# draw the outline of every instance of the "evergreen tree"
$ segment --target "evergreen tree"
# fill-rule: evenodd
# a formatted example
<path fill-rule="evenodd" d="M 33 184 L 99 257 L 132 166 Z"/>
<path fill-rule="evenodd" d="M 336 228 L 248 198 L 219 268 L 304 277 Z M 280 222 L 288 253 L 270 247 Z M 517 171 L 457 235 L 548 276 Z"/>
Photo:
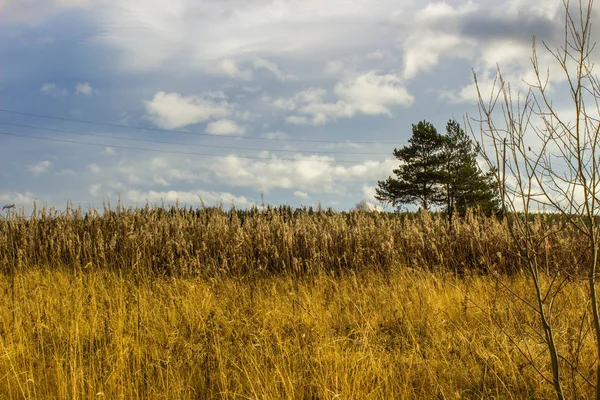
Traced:
<path fill-rule="evenodd" d="M 476 153 L 472 141 L 456 121 L 451 120 L 447 123 L 443 154 L 445 164 L 443 182 L 446 200 L 446 210 L 450 221 L 455 212 L 464 215 L 467 209 L 478 206 L 486 215 L 490 215 L 498 211 L 498 193 L 493 184 L 493 177 L 491 173 L 485 174 L 479 167 L 476 157 Z"/>
<path fill-rule="evenodd" d="M 489 216 L 498 211 L 498 193 L 493 184 L 493 178 L 491 173 L 486 174 L 479 168 L 473 143 L 456 121 L 450 120 L 446 128 L 446 135 L 440 135 L 432 124 L 422 121 L 412 126 L 413 134 L 408 145 L 399 150 L 395 148 L 393 154 L 401 163 L 398 168 L 393 170 L 396 177 L 389 177 L 384 181 L 378 181 L 375 198 L 380 201 L 390 203 L 394 206 L 419 202 L 424 210 L 436 205 L 444 205 L 450 221 L 456 212 L 463 216 L 468 208 L 478 207 Z"/>
<path fill-rule="evenodd" d="M 445 141 L 444 136 L 440 135 L 432 124 L 426 121 L 422 121 L 412 127 L 412 136 L 408 145 L 399 150 L 395 148 L 393 153 L 396 158 L 402 162 L 397 169 L 392 170 L 396 178 L 389 177 L 384 181 L 378 181 L 375 198 L 380 201 L 390 203 L 394 206 L 419 202 L 423 209 L 427 210 L 434 204 L 444 203 L 444 195 L 443 188 L 441 183 L 445 175 L 443 170 L 444 156 L 443 150 Z"/>

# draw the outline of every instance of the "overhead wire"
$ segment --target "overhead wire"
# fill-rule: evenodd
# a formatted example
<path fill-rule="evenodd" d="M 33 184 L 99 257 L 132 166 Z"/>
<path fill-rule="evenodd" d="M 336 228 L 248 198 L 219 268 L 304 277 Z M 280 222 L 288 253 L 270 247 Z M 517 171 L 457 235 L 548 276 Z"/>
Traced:
<path fill-rule="evenodd" d="M 85 142 L 63 139 L 45 137 L 23 134 L 18 134 L 7 132 L 0 132 L 0 135 L 31 139 L 50 141 L 73 144 L 93 146 L 106 148 L 108 147 L 132 150 L 146 151 L 160 153 L 184 154 L 211 157 L 219 157 L 223 158 L 232 157 L 244 159 L 250 159 L 268 161 L 292 161 L 296 162 L 301 161 L 325 161 L 333 164 L 344 163 L 349 163 L 358 164 L 374 160 L 336 160 L 328 159 L 328 160 L 309 158 L 292 158 L 270 157 L 244 156 L 233 154 L 213 154 L 207 153 L 189 152 L 173 150 L 154 149 L 120 145 L 95 143 Z M 382 163 L 391 162 L 395 162 L 395 160 L 385 160 L 381 161 L 376 161 Z"/>
<path fill-rule="evenodd" d="M 171 129 L 132 126 L 113 123 L 92 121 L 72 118 L 62 117 L 5 109 L 0 108 L 0 112 L 11 114 L 27 116 L 62 121 L 72 122 L 91 125 L 144 131 L 159 132 L 173 133 L 190 135 L 203 136 L 222 138 L 232 137 L 215 134 L 197 132 L 193 132 Z M 284 138 L 261 137 L 244 135 L 235 137 L 246 140 L 255 140 L 278 141 L 305 143 L 320 143 L 343 144 L 347 144 L 347 141 L 325 140 L 300 139 Z M 395 141 L 352 141 L 352 143 L 361 144 L 399 144 Z"/>
<path fill-rule="evenodd" d="M 177 145 L 195 147 L 235 150 L 260 151 L 296 153 L 327 154 L 350 155 L 389 155 L 389 153 L 375 152 L 354 152 L 332 151 L 310 150 L 273 149 L 261 148 L 253 148 L 234 146 L 226 146 L 178 142 L 148 139 L 143 139 L 112 135 L 92 133 L 63 129 L 13 123 L 9 122 L 4 122 L 0 120 L 0 125 L 4 125 L 32 129 L 43 130 L 47 131 L 65 133 L 77 135 L 122 140 L 133 141 L 145 143 L 151 143 Z"/>

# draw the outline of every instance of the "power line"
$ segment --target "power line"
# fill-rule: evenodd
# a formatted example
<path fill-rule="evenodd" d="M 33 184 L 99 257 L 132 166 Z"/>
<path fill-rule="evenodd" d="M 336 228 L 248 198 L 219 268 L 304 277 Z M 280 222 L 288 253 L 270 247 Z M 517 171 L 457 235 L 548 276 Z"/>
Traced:
<path fill-rule="evenodd" d="M 112 145 L 96 143 L 91 143 L 62 139 L 43 137 L 38 136 L 17 134 L 5 132 L 0 132 L 0 135 L 11 136 L 15 137 L 51 141 L 65 143 L 102 147 L 111 147 L 132 150 L 147 151 L 159 153 L 165 153 L 182 154 L 212 157 L 226 157 L 235 156 L 236 158 L 262 160 L 289 161 L 321 161 L 321 160 L 294 158 L 277 158 L 248 156 L 241 156 L 233 154 L 225 155 L 178 151 L 174 150 L 162 150 L 129 146 L 117 145 Z M 326 160 L 327 162 L 334 163 L 363 163 L 371 160 Z M 396 162 L 393 160 L 385 160 L 380 162 Z"/>
<path fill-rule="evenodd" d="M 299 153 L 326 154 L 355 155 L 389 155 L 389 153 L 367 152 L 351 152 L 329 151 L 296 150 L 282 149 L 251 148 L 230 146 L 224 146 L 201 144 L 194 144 L 178 142 L 156 140 L 148 139 L 132 138 L 120 136 L 101 134 L 90 133 L 63 129 L 45 127 L 4 122 L 0 121 L 0 125 L 5 125 L 24 128 L 28 128 L 42 130 L 94 137 L 134 141 L 148 143 L 153 143 L 185 146 L 209 148 L 214 148 L 234 150 L 243 150 L 266 151 L 276 152 Z"/>
<path fill-rule="evenodd" d="M 103 126 L 146 131 L 173 133 L 202 136 L 206 136 L 224 138 L 225 136 L 221 135 L 205 133 L 163 129 L 157 128 L 147 128 L 123 125 L 119 124 L 103 122 L 98 122 L 78 119 L 61 117 L 11 110 L 0 108 L 0 112 L 55 120 L 73 122 L 99 126 Z M 242 139 L 255 140 L 285 141 L 292 142 L 317 143 L 328 143 L 343 144 L 348 142 L 343 141 L 323 140 L 290 139 L 284 138 L 270 138 L 251 136 L 237 136 L 236 138 Z M 398 144 L 398 142 L 384 141 L 353 141 L 353 143 L 362 144 Z"/>

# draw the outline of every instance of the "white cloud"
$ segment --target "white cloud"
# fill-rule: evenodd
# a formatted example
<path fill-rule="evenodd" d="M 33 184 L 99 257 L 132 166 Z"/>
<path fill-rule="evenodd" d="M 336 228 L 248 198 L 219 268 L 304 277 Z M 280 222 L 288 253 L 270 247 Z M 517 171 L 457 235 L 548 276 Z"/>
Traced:
<path fill-rule="evenodd" d="M 379 48 L 373 51 L 371 47 L 360 49 L 359 51 L 348 55 L 340 59 L 330 60 L 325 63 L 325 73 L 339 77 L 354 77 L 360 74 L 360 71 L 374 70 L 374 67 L 383 68 L 396 68 L 399 63 L 399 57 L 395 56 L 402 54 L 397 51 L 390 49 L 383 49 Z"/>
<path fill-rule="evenodd" d="M 495 67 L 496 63 L 517 62 L 520 67 L 529 63 L 531 37 L 535 32 L 528 32 L 520 27 L 526 23 L 536 23 L 541 26 L 545 23 L 554 24 L 554 14 L 560 2 L 551 2 L 552 16 L 547 13 L 549 7 L 541 7 L 537 2 L 518 0 L 504 2 L 491 7 L 473 2 L 469 2 L 456 7 L 444 2 L 431 3 L 416 13 L 414 29 L 404 42 L 404 77 L 413 79 L 417 74 L 429 71 L 438 66 L 442 58 L 448 59 L 461 58 L 480 65 L 485 64 L 489 67 Z M 484 34 L 485 26 L 491 32 L 500 28 L 500 34 Z M 478 27 L 469 32 L 469 25 L 476 25 L 471 21 L 478 21 Z M 519 29 L 527 33 L 518 38 Z M 528 21 L 521 21 L 526 14 Z M 539 9 L 547 10 L 540 14 Z M 507 31 L 513 28 L 513 32 Z"/>
<path fill-rule="evenodd" d="M 297 156 L 292 159 L 281 159 L 265 151 L 261 156 L 269 159 L 263 160 L 253 160 L 240 158 L 234 155 L 230 155 L 218 163 L 211 164 L 209 168 L 213 175 L 221 182 L 233 187 L 248 187 L 257 190 L 267 191 L 271 189 L 293 189 L 301 191 L 318 192 L 324 193 L 341 192 L 347 183 L 379 179 L 388 175 L 393 166 L 391 162 L 368 161 L 348 166 L 334 163 L 333 158 L 320 156 Z"/>
<path fill-rule="evenodd" d="M 334 75 L 338 74 L 344 71 L 345 65 L 344 61 L 339 60 L 335 60 L 333 61 L 329 61 L 326 63 L 325 70 L 326 73 Z"/>
<path fill-rule="evenodd" d="M 458 34 L 454 34 L 447 32 L 427 32 L 417 36 L 416 34 L 408 40 L 405 50 L 404 57 L 404 77 L 407 79 L 413 78 L 419 73 L 428 72 L 438 65 L 441 57 L 454 58 L 462 58 L 469 59 L 474 55 L 477 44 L 476 40 L 463 37 Z"/>
<path fill-rule="evenodd" d="M 131 69 L 153 69 L 180 61 L 187 68 L 195 69 L 214 65 L 214 60 L 233 58 L 251 60 L 256 56 L 267 60 L 270 54 L 277 53 L 297 59 L 316 54 L 326 55 L 334 49 L 356 49 L 357 41 L 362 45 L 377 46 L 381 39 L 375 32 L 390 33 L 382 25 L 382 20 L 388 18 L 390 8 L 402 7 L 407 1 L 400 4 L 387 0 L 375 5 L 368 0 L 358 0 L 351 2 L 345 0 L 313 1 L 220 1 L 201 2 L 186 0 L 172 0 L 166 3 L 160 0 L 129 0 L 125 2 L 113 2 L 99 17 L 105 28 L 100 40 L 119 50 L 120 63 Z"/>
<path fill-rule="evenodd" d="M 167 93 L 160 91 L 155 94 L 153 100 L 144 102 L 148 116 L 160 127 L 168 129 L 174 129 L 197 123 L 206 121 L 213 118 L 222 118 L 231 114 L 233 106 L 226 101 L 226 96 L 220 92 L 191 96 L 183 96 L 178 93 Z"/>
<path fill-rule="evenodd" d="M 311 122 L 307 117 L 301 116 L 290 116 L 285 118 L 286 123 L 288 123 L 298 125 L 307 125 L 311 123 Z"/>
<path fill-rule="evenodd" d="M 319 88 L 310 88 L 303 91 L 294 96 L 294 101 L 302 103 L 313 103 L 322 102 L 324 97 L 326 96 L 326 90 Z"/>
<path fill-rule="evenodd" d="M 68 168 L 69 169 L 63 169 L 54 173 L 55 176 L 76 176 L 76 171 L 72 169 Z"/>
<path fill-rule="evenodd" d="M 519 17 L 517 16 L 527 15 L 531 17 L 547 19 L 554 19 L 558 13 L 563 11 L 563 5 L 561 1 L 547 1 L 543 2 L 528 0 L 508 0 L 502 6 L 503 14 L 513 17 Z"/>
<path fill-rule="evenodd" d="M 404 77 L 408 79 L 413 78 L 420 73 L 430 71 L 439 64 L 440 57 L 472 59 L 476 53 L 478 40 L 462 34 L 460 30 L 464 27 L 461 22 L 478 11 L 479 5 L 472 2 L 456 7 L 444 2 L 429 3 L 425 8 L 418 11 L 415 16 L 415 20 L 411 34 L 407 36 L 403 44 L 404 72 Z"/>
<path fill-rule="evenodd" d="M 376 60 L 380 60 L 391 56 L 390 50 L 386 50 L 378 49 L 366 55 L 367 59 Z"/>
<path fill-rule="evenodd" d="M 141 169 L 133 163 L 124 161 L 121 161 L 115 166 L 115 170 L 110 172 L 119 176 L 124 180 L 132 184 L 141 185 L 152 181 L 152 178 L 147 176 L 147 170 Z"/>
<path fill-rule="evenodd" d="M 348 141 L 339 141 L 341 142 L 337 142 L 327 143 L 323 144 L 323 148 L 327 149 L 344 148 L 358 149 L 364 147 L 364 144 Z M 383 155 L 386 155 L 390 152 L 382 152 Z"/>
<path fill-rule="evenodd" d="M 93 0 L 54 0 L 50 1 L 44 0 L 0 0 L 0 14 L 3 20 L 17 23 L 38 24 L 51 17 L 63 11 L 75 8 L 81 8 L 91 4 Z"/>
<path fill-rule="evenodd" d="M 151 160 L 150 166 L 151 164 L 152 169 L 159 170 L 165 170 L 171 167 L 171 165 L 168 160 L 164 157 L 156 157 Z"/>
<path fill-rule="evenodd" d="M 219 64 L 219 68 L 221 72 L 228 76 L 232 78 L 237 78 L 245 80 L 250 80 L 253 78 L 253 74 L 252 70 L 248 69 L 243 69 L 245 70 L 240 69 L 234 60 L 229 58 L 222 60 Z"/>
<path fill-rule="evenodd" d="M 40 91 L 42 94 L 51 96 L 57 98 L 62 98 L 67 97 L 69 93 L 67 89 L 60 87 L 54 83 L 46 83 L 41 86 Z"/>
<path fill-rule="evenodd" d="M 334 88 L 334 92 L 338 99 L 335 103 L 324 100 L 326 94 L 325 90 L 312 88 L 300 92 L 291 98 L 280 98 L 273 101 L 274 106 L 281 109 L 298 112 L 300 114 L 287 117 L 286 122 L 300 125 L 304 124 L 321 125 L 334 121 L 340 118 L 350 118 L 360 113 L 367 115 L 383 115 L 392 116 L 390 106 L 410 106 L 415 99 L 404 86 L 404 80 L 396 74 L 380 74 L 376 71 L 369 71 L 349 77 L 337 83 Z"/>
<path fill-rule="evenodd" d="M 353 105 L 356 110 L 368 115 L 390 114 L 389 106 L 394 105 L 410 106 L 415 99 L 404 86 L 404 81 L 398 75 L 392 74 L 381 75 L 374 71 L 370 71 L 339 83 L 335 86 L 334 91 L 340 99 Z"/>
<path fill-rule="evenodd" d="M 285 133 L 280 131 L 275 131 L 277 132 L 271 132 L 263 133 L 261 136 L 268 139 L 289 139 L 290 137 L 289 135 Z"/>
<path fill-rule="evenodd" d="M 90 195 L 94 197 L 99 197 L 103 195 L 102 189 L 102 185 L 101 183 L 91 184 L 89 191 Z"/>
<path fill-rule="evenodd" d="M 449 19 L 453 20 L 477 11 L 478 5 L 473 2 L 468 2 L 456 8 L 444 1 L 437 2 L 430 2 L 422 9 L 418 11 L 415 17 L 415 25 L 422 24 L 441 24 Z"/>
<path fill-rule="evenodd" d="M 249 111 L 246 111 L 242 112 L 236 111 L 235 114 L 235 118 L 244 121 L 251 121 L 255 120 L 261 116 L 260 114 L 256 114 Z"/>
<path fill-rule="evenodd" d="M 86 83 L 77 83 L 75 90 L 76 94 L 80 95 L 89 96 L 93 95 L 96 91 L 89 83 L 85 82 Z"/>
<path fill-rule="evenodd" d="M 122 180 L 134 185 L 153 186 L 151 185 L 168 186 L 172 181 L 189 182 L 187 183 L 205 180 L 206 171 L 203 171 L 204 166 L 196 160 L 194 160 L 175 155 L 168 155 L 152 158 L 149 162 L 147 156 L 136 159 L 125 158 L 116 163 L 112 162 L 108 165 L 103 166 L 103 176 L 112 177 L 116 180 Z"/>
<path fill-rule="evenodd" d="M 156 176 L 154 179 L 153 183 L 160 186 L 170 186 L 170 183 L 164 178 L 160 176 Z"/>
<path fill-rule="evenodd" d="M 298 120 L 290 118 L 287 121 L 291 123 L 296 123 L 297 120 L 300 124 L 305 124 L 304 118 L 309 121 L 310 124 L 315 125 L 323 125 L 327 123 L 332 122 L 340 118 L 349 118 L 355 116 L 357 111 L 352 105 L 342 101 L 338 101 L 335 103 L 310 103 L 302 106 L 299 110 L 302 114 L 306 114 L 310 117 L 300 116 Z"/>
<path fill-rule="evenodd" d="M 294 190 L 293 195 L 297 197 L 305 198 L 306 199 L 311 197 L 305 192 L 299 191 L 295 191 Z"/>
<path fill-rule="evenodd" d="M 491 5 L 481 1 L 472 1 L 457 5 L 446 2 L 431 3 L 416 12 L 410 32 L 402 42 L 404 65 L 403 76 L 407 79 L 412 79 L 423 73 L 430 72 L 448 62 L 457 59 L 465 60 L 476 72 L 482 87 L 491 88 L 498 64 L 507 82 L 511 82 L 514 90 L 525 91 L 529 88 L 523 81 L 533 82 L 533 75 L 531 71 L 531 40 L 534 35 L 541 39 L 552 48 L 563 44 L 555 40 L 562 36 L 561 27 L 562 2 L 554 1 L 541 3 L 529 0 L 509 0 Z M 452 103 L 473 103 L 478 99 L 474 84 L 467 84 L 460 88 L 444 87 L 438 89 L 439 98 Z M 541 72 L 550 67 L 550 86 L 564 79 L 559 74 L 553 73 L 552 60 L 542 46 L 538 46 Z M 464 75 L 469 76 L 467 70 Z"/>
<path fill-rule="evenodd" d="M 296 76 L 282 72 L 277 64 L 271 61 L 266 60 L 262 58 L 256 58 L 253 63 L 255 69 L 259 69 L 261 68 L 270 71 L 279 81 L 283 82 L 291 80 L 296 80 L 297 78 Z"/>
<path fill-rule="evenodd" d="M 101 171 L 101 167 L 98 165 L 94 163 L 93 164 L 89 164 L 87 167 L 87 169 L 91 172 L 95 174 L 99 174 Z"/>
<path fill-rule="evenodd" d="M 355 205 L 355 208 L 365 209 L 369 211 L 376 211 L 380 212 L 385 210 L 382 204 L 375 204 L 376 200 L 375 198 L 376 190 L 376 186 L 372 186 L 367 184 L 363 184 L 362 187 L 363 198 L 360 202 Z"/>
<path fill-rule="evenodd" d="M 225 119 L 212 122 L 208 124 L 206 129 L 206 133 L 216 135 L 243 135 L 245 132 L 245 127 L 239 125 L 234 121 Z"/>
<path fill-rule="evenodd" d="M 21 192 L 4 192 L 0 194 L 0 205 L 6 205 L 15 204 L 15 206 L 24 205 L 29 205 L 33 204 L 36 200 L 35 195 L 31 192 L 19 193 Z"/>
<path fill-rule="evenodd" d="M 175 61 L 178 55 L 185 54 L 184 58 L 188 60 L 193 56 L 188 47 L 201 47 L 206 45 L 206 41 L 197 39 L 205 36 L 200 17 L 192 18 L 190 12 L 190 7 L 187 0 L 173 0 L 166 2 L 159 0 L 129 0 L 127 1 L 110 1 L 106 3 L 106 7 L 98 11 L 96 17 L 102 25 L 106 27 L 96 39 L 102 42 L 108 44 L 118 51 L 118 57 L 115 61 L 122 67 L 132 70 L 149 70 L 156 69 L 162 66 L 168 61 Z"/>
<path fill-rule="evenodd" d="M 323 103 L 323 100 L 327 92 L 323 89 L 319 88 L 310 88 L 296 94 L 296 95 L 291 98 L 280 98 L 276 99 L 273 103 L 274 106 L 280 109 L 291 111 L 298 109 L 301 105 L 305 104 L 318 103 Z"/>
<path fill-rule="evenodd" d="M 500 42 L 496 44 L 500 51 L 495 50 L 483 51 L 484 56 L 479 60 L 475 70 L 480 92 L 484 100 L 489 100 L 491 93 L 497 93 L 500 84 L 497 78 L 497 67 L 500 67 L 505 82 L 510 83 L 511 90 L 516 99 L 516 93 L 526 94 L 530 88 L 529 83 L 535 84 L 536 78 L 529 59 L 531 52 L 531 44 L 527 45 L 523 43 Z M 478 102 L 478 93 L 476 84 L 472 82 L 458 88 L 438 88 L 438 98 L 451 103 L 469 103 L 474 104 Z M 550 94 L 558 84 L 566 79 L 563 73 L 548 53 L 541 51 L 538 55 L 540 71 L 549 71 L 549 78 L 546 89 Z M 499 60 L 498 64 L 492 60 Z M 506 49 L 505 53 L 500 49 Z"/>
<path fill-rule="evenodd" d="M 479 6 L 472 2 L 467 3 L 456 8 L 445 2 L 430 3 L 424 8 L 418 11 L 415 16 L 415 22 L 411 34 L 406 37 L 403 44 L 404 54 L 404 77 L 408 79 L 413 78 L 420 73 L 430 71 L 438 65 L 441 57 L 471 59 L 475 56 L 478 42 L 476 38 L 472 38 L 462 34 L 460 30 L 464 26 L 461 22 L 478 11 Z"/>
<path fill-rule="evenodd" d="M 372 186 L 364 184 L 362 186 L 362 190 L 364 199 L 369 201 L 373 201 L 375 200 L 376 190 L 376 186 Z"/>
<path fill-rule="evenodd" d="M 46 160 L 42 161 L 35 164 L 29 165 L 27 167 L 30 172 L 36 176 L 38 176 L 46 172 L 52 167 L 52 163 L 50 161 Z"/>
<path fill-rule="evenodd" d="M 275 100 L 274 99 L 273 104 L 276 108 L 285 110 L 292 111 L 296 109 L 296 101 L 292 98 L 279 98 Z"/>
<path fill-rule="evenodd" d="M 227 192 L 219 192 L 198 190 L 194 191 L 178 191 L 174 190 L 166 191 L 156 191 L 152 190 L 148 191 L 129 190 L 126 195 L 129 200 L 139 203 L 143 203 L 147 201 L 153 203 L 164 201 L 173 203 L 177 201 L 188 204 L 201 204 L 202 200 L 206 205 L 213 205 L 219 203 L 226 205 L 233 204 L 241 207 L 248 206 L 252 203 L 244 196 L 236 196 Z"/>

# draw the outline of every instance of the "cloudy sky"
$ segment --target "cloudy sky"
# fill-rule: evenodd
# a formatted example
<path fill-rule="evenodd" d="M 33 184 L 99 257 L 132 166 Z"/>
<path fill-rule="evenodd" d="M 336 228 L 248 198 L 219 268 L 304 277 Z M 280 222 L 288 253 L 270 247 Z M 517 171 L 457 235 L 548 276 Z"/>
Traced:
<path fill-rule="evenodd" d="M 197 206 L 201 197 L 207 205 L 219 202 L 244 207 L 263 199 L 270 204 L 315 205 L 347 210 L 363 199 L 371 202 L 377 180 L 385 179 L 394 167 L 392 149 L 405 145 L 411 134 L 411 125 L 426 118 L 442 132 L 448 119 L 477 112 L 472 70 L 477 72 L 484 88 L 489 87 L 498 62 L 508 79 L 517 85 L 532 74 L 530 62 L 532 35 L 553 44 L 563 35 L 562 1 L 516 0 L 441 1 L 385 0 L 0 0 L 0 203 L 29 207 L 34 201 L 63 208 L 68 200 L 76 204 L 98 206 L 108 199 L 131 205 L 175 200 Z"/>

